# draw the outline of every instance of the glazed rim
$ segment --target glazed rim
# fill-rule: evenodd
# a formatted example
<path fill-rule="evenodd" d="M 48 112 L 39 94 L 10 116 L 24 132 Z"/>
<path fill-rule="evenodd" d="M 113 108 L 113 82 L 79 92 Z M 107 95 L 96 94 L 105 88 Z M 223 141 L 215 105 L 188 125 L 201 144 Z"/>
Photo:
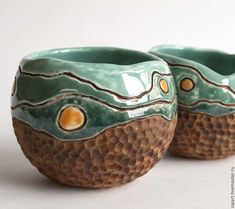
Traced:
<path fill-rule="evenodd" d="M 230 54 L 222 51 L 210 49 L 188 47 L 169 45 L 161 45 L 153 48 L 149 51 L 151 52 L 171 57 L 174 57 L 175 59 L 189 61 L 200 64 L 204 66 L 218 74 L 222 76 L 231 76 L 235 74 L 235 54 Z"/>
<path fill-rule="evenodd" d="M 160 61 L 164 62 L 163 60 L 153 55 L 147 53 L 134 50 L 125 49 L 121 48 L 109 47 L 79 47 L 77 48 L 63 48 L 47 50 L 32 53 L 24 57 L 24 61 L 31 60 L 44 59 L 59 60 L 67 62 L 76 63 L 110 64 L 119 65 L 131 65 L 145 62 L 154 61 Z"/>

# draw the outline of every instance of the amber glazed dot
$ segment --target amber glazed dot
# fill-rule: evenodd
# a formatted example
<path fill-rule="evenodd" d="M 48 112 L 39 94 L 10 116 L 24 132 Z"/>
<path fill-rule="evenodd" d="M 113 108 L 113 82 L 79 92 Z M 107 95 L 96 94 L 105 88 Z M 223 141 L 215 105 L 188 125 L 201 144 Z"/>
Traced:
<path fill-rule="evenodd" d="M 77 107 L 73 106 L 69 106 L 69 107 L 64 108 L 61 113 L 59 119 L 59 126 L 64 130 L 69 131 L 73 131 L 81 128 L 85 124 L 86 120 L 85 114 L 82 110 Z"/>
<path fill-rule="evenodd" d="M 180 88 L 185 91 L 191 91 L 194 87 L 195 86 L 193 81 L 191 79 L 187 78 L 186 78 L 182 80 L 180 84 Z"/>
<path fill-rule="evenodd" d="M 165 79 L 161 79 L 160 82 L 160 86 L 161 90 L 165 93 L 168 93 L 169 91 L 169 87 L 167 81 Z"/>

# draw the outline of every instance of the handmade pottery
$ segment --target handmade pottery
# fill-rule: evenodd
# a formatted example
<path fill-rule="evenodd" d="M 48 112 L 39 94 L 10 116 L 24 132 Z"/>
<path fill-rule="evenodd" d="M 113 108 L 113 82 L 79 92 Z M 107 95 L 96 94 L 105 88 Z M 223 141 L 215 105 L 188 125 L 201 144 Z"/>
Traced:
<path fill-rule="evenodd" d="M 149 171 L 164 154 L 172 140 L 177 118 L 177 113 L 176 91 L 172 75 L 166 63 L 160 59 L 150 54 L 130 50 L 105 47 L 86 47 L 84 48 L 77 48 L 57 49 L 33 53 L 23 58 L 16 76 L 12 92 L 12 113 L 14 130 L 20 145 L 25 155 L 41 173 L 61 183 L 75 186 L 95 188 L 105 188 L 129 182 Z"/>
<path fill-rule="evenodd" d="M 228 54 L 220 51 L 185 47 L 171 46 L 157 46 L 150 50 L 150 53 L 157 55 L 166 61 L 170 67 L 176 82 L 179 106 L 179 118 L 173 142 L 170 147 L 170 150 L 173 154 L 186 157 L 205 159 L 212 159 L 223 158 L 235 154 L 235 55 Z"/>

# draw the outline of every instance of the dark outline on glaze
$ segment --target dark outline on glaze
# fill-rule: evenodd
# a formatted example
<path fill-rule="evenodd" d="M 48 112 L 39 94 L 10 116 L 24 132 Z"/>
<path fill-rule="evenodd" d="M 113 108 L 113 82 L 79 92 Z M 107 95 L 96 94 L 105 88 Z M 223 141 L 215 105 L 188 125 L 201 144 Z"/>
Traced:
<path fill-rule="evenodd" d="M 13 96 L 16 91 L 16 86 L 17 88 L 16 84 L 17 86 L 16 82 L 16 78 L 15 76 L 12 88 L 11 96 Z"/>
<path fill-rule="evenodd" d="M 213 82 L 212 82 L 209 80 L 197 69 L 196 68 L 189 65 L 180 64 L 176 64 L 170 63 L 166 61 L 169 66 L 176 67 L 180 67 L 189 68 L 193 70 L 199 74 L 201 78 L 205 80 L 207 82 L 215 86 L 223 88 L 227 90 L 228 90 L 234 94 L 235 94 L 235 90 L 234 90 L 229 86 L 225 85 L 217 84 Z"/>
<path fill-rule="evenodd" d="M 136 96 L 124 96 L 117 93 L 108 89 L 102 88 L 98 86 L 92 82 L 86 79 L 80 77 L 70 72 L 65 72 L 50 74 L 34 73 L 26 72 L 22 71 L 21 67 L 19 65 L 19 70 L 20 74 L 26 75 L 34 77 L 40 77 L 51 78 L 61 76 L 65 76 L 73 78 L 82 82 L 90 85 L 97 90 L 103 91 L 113 95 L 120 99 L 128 100 L 135 99 L 139 99 L 143 97 L 145 95 L 151 92 L 153 88 L 154 84 L 154 75 L 156 74 L 162 76 L 172 76 L 172 73 L 161 73 L 157 71 L 153 71 L 151 77 L 151 85 L 149 89 Z"/>
<path fill-rule="evenodd" d="M 86 111 L 81 108 L 80 106 L 72 105 L 66 105 L 62 107 L 59 111 L 59 112 L 58 116 L 56 120 L 57 120 L 58 127 L 65 132 L 72 132 L 80 130 L 83 128 L 84 128 L 87 123 L 87 118 Z M 67 107 L 75 107 L 80 110 L 83 114 L 84 118 L 84 123 L 82 125 L 77 128 L 69 130 L 64 129 L 61 125 L 60 122 L 60 118 L 63 112 Z"/>
<path fill-rule="evenodd" d="M 208 113 L 202 112 L 195 112 L 190 109 L 185 108 L 180 105 L 178 106 L 178 110 L 183 111 L 187 111 L 185 112 L 201 115 L 205 115 L 218 118 L 219 117 L 231 115 L 235 114 L 235 111 L 233 112 L 220 115 L 213 115 Z"/>
<path fill-rule="evenodd" d="M 173 104 L 176 98 L 176 95 L 174 95 L 173 99 L 170 101 L 162 100 L 158 100 L 144 105 L 140 105 L 136 107 L 122 108 L 110 104 L 104 101 L 92 96 L 83 95 L 78 93 L 71 93 L 67 94 L 63 94 L 55 97 L 51 99 L 41 103 L 35 104 L 33 104 L 26 102 L 21 103 L 14 106 L 11 106 L 11 110 L 14 110 L 20 107 L 36 108 L 42 106 L 50 104 L 53 104 L 60 100 L 68 97 L 72 97 L 76 96 L 81 98 L 85 98 L 96 101 L 98 103 L 100 103 L 109 107 L 110 108 L 115 109 L 119 111 L 126 111 L 138 109 L 154 105 L 155 104 Z"/>
<path fill-rule="evenodd" d="M 234 104 L 230 104 L 224 103 L 220 101 L 216 100 L 212 100 L 202 99 L 200 100 L 199 100 L 193 103 L 187 104 L 186 104 L 182 102 L 178 102 L 181 106 L 192 107 L 200 103 L 204 103 L 215 104 L 219 104 L 223 106 L 231 107 L 235 107 L 235 102 Z"/>
<path fill-rule="evenodd" d="M 195 88 L 196 84 L 195 83 L 191 78 L 186 77 L 184 78 L 180 81 L 180 89 L 185 92 L 190 92 Z M 182 82 L 186 80 L 186 79 L 191 81 L 193 85 L 193 86 L 190 90 L 186 90 L 182 88 Z"/>

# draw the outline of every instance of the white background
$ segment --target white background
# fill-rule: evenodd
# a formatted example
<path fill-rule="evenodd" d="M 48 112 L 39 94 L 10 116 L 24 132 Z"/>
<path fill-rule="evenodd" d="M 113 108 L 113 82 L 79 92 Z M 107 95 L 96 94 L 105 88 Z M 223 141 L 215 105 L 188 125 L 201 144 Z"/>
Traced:
<path fill-rule="evenodd" d="M 230 208 L 230 168 L 235 165 L 235 156 L 224 160 L 208 161 L 191 160 L 172 157 L 167 155 L 148 174 L 132 183 L 117 188 L 102 190 L 88 190 L 73 188 L 57 185 L 41 175 L 37 171 L 24 157 L 16 141 L 11 124 L 10 109 L 10 93 L 13 80 L 19 61 L 24 55 L 33 51 L 50 48 L 101 45 L 123 47 L 147 51 L 153 46 L 159 44 L 175 44 L 214 48 L 235 52 L 235 0 L 225 0 L 221 1 L 211 0 L 171 0 L 102 0 L 98 1 L 86 0 L 0 0 L 0 36 L 1 58 L 0 67 L 1 71 L 0 90 L 0 114 L 1 118 L 0 129 L 0 209 L 59 209 L 66 208 L 71 209 L 75 208 L 88 209 L 114 209 L 118 208 L 129 209 L 223 209 Z"/>

